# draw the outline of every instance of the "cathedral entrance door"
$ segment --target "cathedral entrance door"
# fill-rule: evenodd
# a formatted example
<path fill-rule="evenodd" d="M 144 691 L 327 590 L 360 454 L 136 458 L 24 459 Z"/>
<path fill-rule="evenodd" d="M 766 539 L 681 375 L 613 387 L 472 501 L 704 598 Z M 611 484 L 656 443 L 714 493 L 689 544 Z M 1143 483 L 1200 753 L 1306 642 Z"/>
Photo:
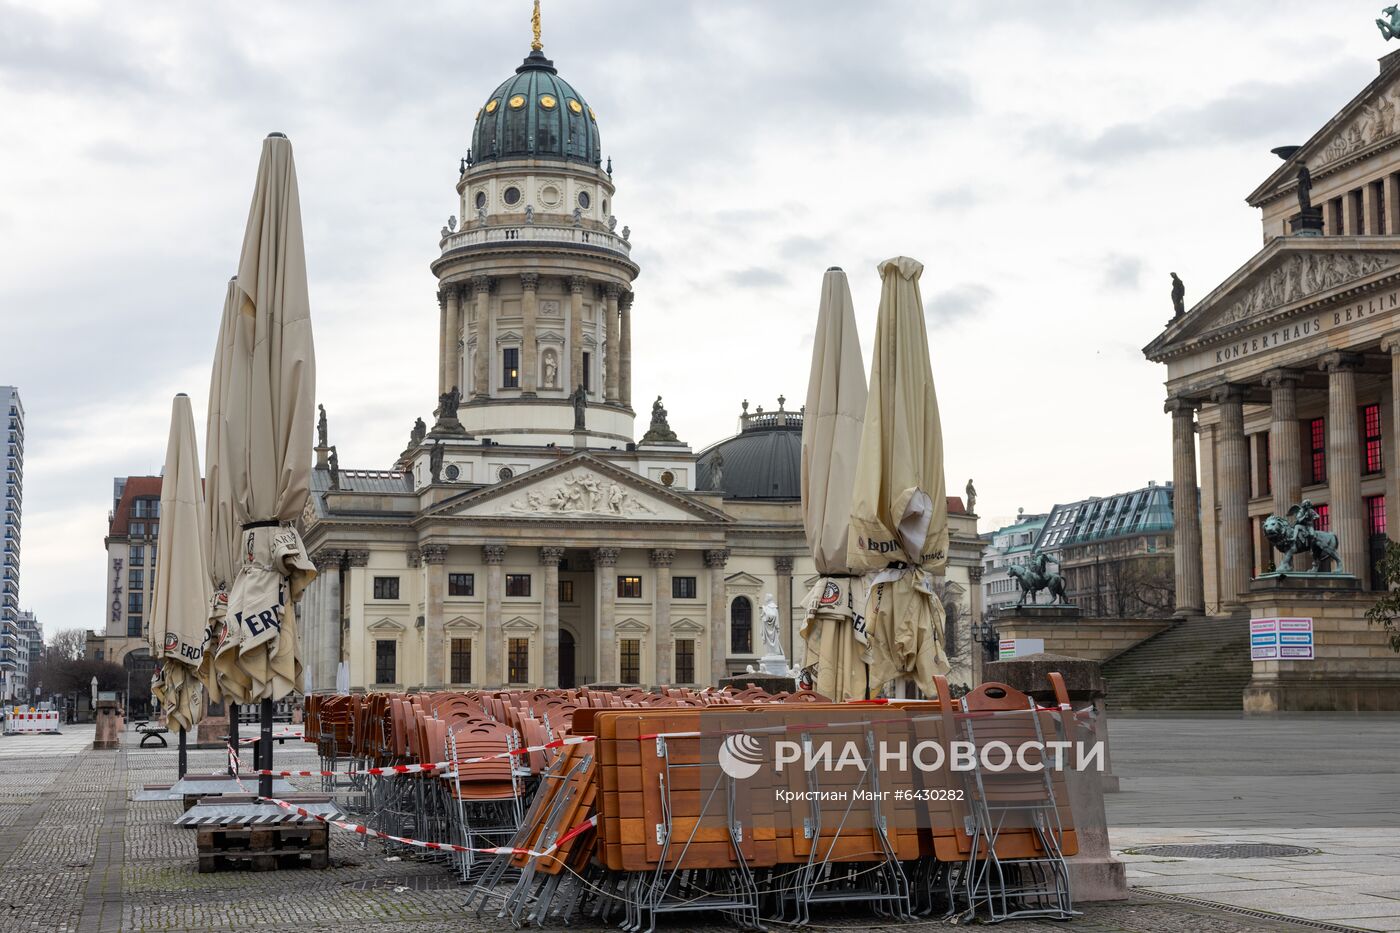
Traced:
<path fill-rule="evenodd" d="M 572 688 L 576 686 L 575 663 L 575 643 L 573 634 L 566 629 L 561 629 L 559 633 L 558 656 L 559 688 Z"/>

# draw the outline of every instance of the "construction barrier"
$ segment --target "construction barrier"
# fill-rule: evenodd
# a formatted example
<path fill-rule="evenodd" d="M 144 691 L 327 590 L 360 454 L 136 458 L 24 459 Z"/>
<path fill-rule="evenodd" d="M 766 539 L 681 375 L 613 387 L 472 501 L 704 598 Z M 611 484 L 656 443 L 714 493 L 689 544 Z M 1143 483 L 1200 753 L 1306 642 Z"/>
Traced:
<path fill-rule="evenodd" d="M 5 711 L 4 734 L 59 734 L 60 716 L 59 711 L 19 711 L 12 709 Z"/>

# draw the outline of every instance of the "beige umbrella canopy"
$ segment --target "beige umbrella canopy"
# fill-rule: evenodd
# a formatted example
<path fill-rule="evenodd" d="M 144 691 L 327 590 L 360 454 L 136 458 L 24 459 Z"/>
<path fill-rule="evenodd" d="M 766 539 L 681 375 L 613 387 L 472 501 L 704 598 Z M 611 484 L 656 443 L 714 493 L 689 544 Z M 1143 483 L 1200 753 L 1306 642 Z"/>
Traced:
<path fill-rule="evenodd" d="M 941 425 L 928 352 L 928 341 L 918 283 L 923 266 L 912 258 L 898 257 L 879 264 L 882 286 L 869 390 L 852 503 L 848 558 L 853 571 L 875 571 L 866 614 L 871 688 L 897 678 L 912 678 L 924 695 L 933 695 L 933 677 L 950 669 L 942 643 L 943 611 L 932 590 L 931 575 L 946 566 L 948 543 L 947 505 L 943 469 Z"/>
<path fill-rule="evenodd" d="M 241 300 L 235 277 L 228 281 L 212 371 L 206 425 L 205 490 L 208 569 L 211 583 L 211 597 L 207 612 L 206 650 L 199 673 L 212 702 L 221 702 L 226 691 L 235 696 L 246 694 L 250 680 L 238 666 L 236 651 L 220 655 L 218 650 L 226 638 L 225 621 L 229 595 L 236 568 L 233 556 L 237 548 L 238 531 L 234 523 L 232 495 L 228 480 L 226 440 L 227 434 L 223 426 L 224 399 L 228 393 L 228 376 L 232 367 L 232 338 Z"/>
<path fill-rule="evenodd" d="M 204 525 L 206 520 L 193 415 L 188 396 L 182 393 L 174 397 L 160 501 L 161 543 L 157 556 L 149 626 L 150 638 L 159 665 L 152 685 L 172 727 L 189 730 L 199 720 L 201 701 L 197 672 L 204 652 L 206 620 L 211 590 L 206 558 L 207 536 Z"/>
<path fill-rule="evenodd" d="M 808 666 L 815 691 L 838 701 L 867 696 L 867 670 L 862 658 L 866 641 L 863 624 L 864 589 L 846 561 L 853 486 L 867 396 L 865 375 L 849 286 L 844 271 L 834 267 L 827 270 L 823 280 L 803 424 L 801 474 L 803 515 L 808 545 L 814 557 L 819 579 L 803 601 L 808 612 L 800 630 L 806 641 Z"/>
<path fill-rule="evenodd" d="M 236 652 L 236 664 L 249 677 L 246 691 L 227 681 L 223 685 L 229 699 L 239 703 L 281 699 L 302 683 L 294 607 L 316 573 L 295 526 L 309 495 L 314 423 L 315 365 L 297 180 L 290 141 L 278 133 L 265 139 L 236 280 L 238 311 L 234 321 L 222 407 L 222 468 L 227 474 L 235 527 L 240 529 L 238 555 L 241 563 L 230 592 L 225 639 L 219 649 L 220 666 L 227 652 Z"/>

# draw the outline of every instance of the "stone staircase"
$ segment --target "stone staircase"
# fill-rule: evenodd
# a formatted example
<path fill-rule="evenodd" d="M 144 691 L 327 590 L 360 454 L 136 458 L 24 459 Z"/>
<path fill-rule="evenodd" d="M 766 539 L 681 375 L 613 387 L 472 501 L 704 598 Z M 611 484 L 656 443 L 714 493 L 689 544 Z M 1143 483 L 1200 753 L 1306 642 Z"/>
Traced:
<path fill-rule="evenodd" d="M 1247 619 L 1191 619 L 1175 623 L 1171 628 L 1129 649 L 1104 663 L 1103 674 L 1108 686 L 1107 706 L 1112 711 L 1200 710 L 1241 711 L 1243 690 L 1251 678 L 1252 666 L 1249 656 L 1249 623 Z"/>

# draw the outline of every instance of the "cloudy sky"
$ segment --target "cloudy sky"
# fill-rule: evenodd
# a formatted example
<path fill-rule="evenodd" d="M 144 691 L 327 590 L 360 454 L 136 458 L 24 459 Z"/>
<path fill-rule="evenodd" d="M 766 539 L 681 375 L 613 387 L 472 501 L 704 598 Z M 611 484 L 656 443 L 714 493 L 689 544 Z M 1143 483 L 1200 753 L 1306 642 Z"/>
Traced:
<path fill-rule="evenodd" d="M 1387 47 L 1372 24 L 1380 2 L 1073 2 L 1041 4 L 807 0 L 544 0 L 544 50 L 596 110 L 618 189 L 614 206 L 641 266 L 634 317 L 635 397 L 665 396 L 674 429 L 698 449 L 733 432 L 741 402 L 802 404 L 821 273 L 833 263 L 849 271 L 866 350 L 873 338 L 878 260 L 904 253 L 926 264 L 922 283 L 953 492 L 975 476 L 984 530 L 1025 509 L 1170 479 L 1170 422 L 1161 412 L 1163 372 L 1139 352 L 1170 315 L 1168 271 L 1180 273 L 1194 302 L 1260 247 L 1258 219 L 1242 198 L 1278 164 L 1269 148 L 1303 141 L 1373 77 Z M 0 382 L 19 385 L 27 410 L 22 598 L 49 630 L 103 625 L 104 537 L 114 476 L 160 471 L 172 393 L 186 390 L 202 412 L 223 289 L 238 252 L 262 136 L 281 129 L 297 147 L 322 398 L 345 466 L 387 469 L 414 421 L 434 407 L 437 314 L 431 262 L 476 110 L 529 49 L 528 1 L 116 3 L 38 1 L 0 5 Z"/>

